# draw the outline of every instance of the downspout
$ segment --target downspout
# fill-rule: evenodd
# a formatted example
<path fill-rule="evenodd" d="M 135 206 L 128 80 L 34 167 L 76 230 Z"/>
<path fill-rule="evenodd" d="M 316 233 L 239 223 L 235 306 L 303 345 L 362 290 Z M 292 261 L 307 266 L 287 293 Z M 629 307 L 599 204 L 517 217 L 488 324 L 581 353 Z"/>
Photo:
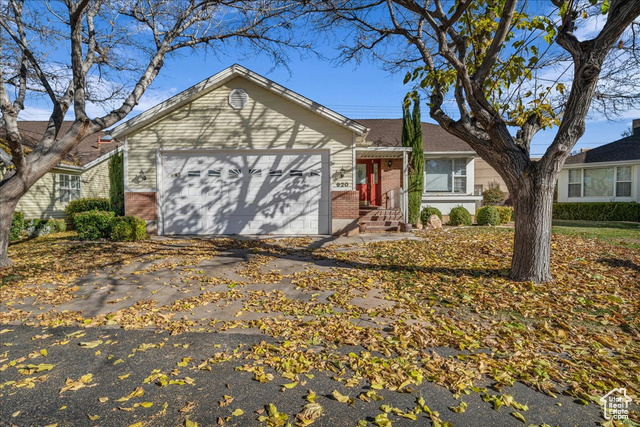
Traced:
<path fill-rule="evenodd" d="M 408 180 L 408 168 L 407 151 L 403 149 L 403 168 L 402 197 L 403 213 L 404 223 L 408 222 L 408 194 L 407 190 Z"/>

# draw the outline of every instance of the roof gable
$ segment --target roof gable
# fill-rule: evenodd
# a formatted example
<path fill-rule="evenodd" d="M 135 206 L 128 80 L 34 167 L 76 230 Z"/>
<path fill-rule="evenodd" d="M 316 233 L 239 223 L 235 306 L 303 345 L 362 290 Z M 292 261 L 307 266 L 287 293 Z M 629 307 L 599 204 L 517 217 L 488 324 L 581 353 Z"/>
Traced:
<path fill-rule="evenodd" d="M 113 128 L 111 133 L 115 138 L 120 138 L 137 130 L 167 115 L 185 105 L 199 98 L 223 85 L 234 78 L 241 77 L 294 103 L 323 117 L 328 120 L 352 131 L 359 135 L 365 135 L 368 130 L 365 126 L 317 103 L 266 78 L 237 64 L 235 64 L 155 106 L 139 115 Z"/>

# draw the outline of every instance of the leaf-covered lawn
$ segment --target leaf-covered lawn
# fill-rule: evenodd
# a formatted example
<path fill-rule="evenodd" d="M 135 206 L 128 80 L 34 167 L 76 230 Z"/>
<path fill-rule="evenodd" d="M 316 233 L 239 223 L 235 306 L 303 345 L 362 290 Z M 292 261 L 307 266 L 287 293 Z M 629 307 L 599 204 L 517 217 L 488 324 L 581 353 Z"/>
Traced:
<path fill-rule="evenodd" d="M 616 222 L 594 221 L 575 221 L 553 220 L 553 232 L 555 233 L 584 238 L 601 240 L 607 243 L 619 246 L 623 246 L 634 249 L 640 249 L 640 224 L 631 222 Z"/>
<path fill-rule="evenodd" d="M 204 240 L 155 240 L 139 243 L 83 243 L 71 240 L 72 233 L 51 236 L 12 245 L 11 255 L 17 265 L 2 272 L 2 301 L 0 322 L 47 326 L 70 325 L 87 327 L 162 328 L 176 335 L 186 331 L 216 332 L 250 328 L 277 339 L 278 344 L 261 343 L 231 354 L 219 354 L 217 360 L 176 360 L 177 366 L 194 364 L 201 370 L 213 363 L 243 361 L 238 370 L 251 374 L 257 383 L 283 382 L 285 388 L 294 388 L 315 372 L 327 372 L 346 387 L 369 385 L 372 395 L 355 396 L 333 395 L 337 401 L 354 398 L 375 402 L 375 390 L 409 391 L 424 381 L 446 386 L 456 398 L 476 392 L 495 407 L 509 406 L 515 419 L 526 418 L 527 405 L 486 393 L 489 386 L 497 391 L 518 381 L 550 395 L 568 394 L 587 405 L 616 387 L 624 387 L 636 402 L 640 393 L 640 251 L 573 236 L 553 235 L 552 268 L 555 281 L 549 284 L 517 283 L 507 279 L 513 233 L 507 229 L 469 228 L 422 234 L 423 239 L 309 249 L 310 239 L 271 239 L 254 242 L 226 239 Z M 81 310 L 67 311 L 59 309 L 73 303 L 84 283 L 97 270 L 108 271 L 110 277 L 130 280 L 133 286 L 146 277 L 164 277 L 177 295 L 171 301 L 148 299 L 117 301 L 127 306 L 90 317 Z M 202 263 L 232 251 L 244 251 L 249 257 L 235 268 L 236 280 L 204 269 Z M 442 420 L 418 402 L 411 412 L 382 408 L 378 426 L 395 417 L 410 421 L 422 413 L 436 425 Z M 310 399 L 299 423 L 307 426 L 323 414 Z M 183 376 L 160 372 L 148 382 L 189 381 Z M 222 316 L 197 317 L 193 313 L 208 307 L 229 311 Z M 277 266 L 289 259 L 305 261 L 305 268 L 288 271 Z M 36 379 L 47 366 L 20 364 Z M 15 369 L 17 365 L 0 354 L 0 370 Z M 261 414 L 264 422 L 277 425 L 278 411 Z M 67 387 L 90 386 L 81 378 L 73 378 Z M 464 413 L 467 404 L 462 401 L 450 411 Z M 453 357 L 443 357 L 440 348 L 449 348 Z M 362 346 L 355 352 L 342 351 L 348 346 Z M 103 343 L 88 342 L 82 345 L 92 348 Z"/>

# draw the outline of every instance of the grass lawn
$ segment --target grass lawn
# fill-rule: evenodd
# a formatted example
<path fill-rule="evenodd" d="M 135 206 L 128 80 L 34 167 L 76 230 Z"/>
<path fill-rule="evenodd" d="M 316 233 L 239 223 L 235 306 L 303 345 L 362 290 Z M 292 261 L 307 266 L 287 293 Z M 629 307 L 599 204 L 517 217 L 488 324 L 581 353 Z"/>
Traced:
<path fill-rule="evenodd" d="M 251 329 L 274 339 L 278 344 L 263 343 L 234 351 L 233 357 L 243 361 L 242 371 L 253 373 L 257 382 L 282 381 L 295 385 L 311 372 L 328 372 L 338 383 L 404 392 L 425 381 L 447 387 L 456 398 L 475 392 L 488 399 L 487 386 L 495 392 L 518 382 L 550 395 L 566 394 L 587 405 L 616 387 L 625 387 L 634 400 L 640 395 L 640 251 L 617 241 L 586 239 L 557 230 L 553 237 L 551 267 L 555 282 L 546 284 L 520 283 L 507 279 L 513 241 L 513 230 L 483 227 L 420 232 L 421 239 L 310 248 L 310 238 L 237 242 L 231 239 L 150 241 L 126 243 L 84 243 L 73 240 L 73 233 L 54 235 L 13 244 L 9 249 L 16 266 L 0 272 L 3 284 L 0 323 L 32 325 L 39 328 L 62 326 L 135 329 L 150 328 L 166 330 L 173 334 Z M 111 294 L 102 305 L 112 311 L 92 315 L 79 310 L 96 293 L 108 286 L 108 280 L 133 290 L 158 283 L 175 292 L 174 298 L 161 300 L 154 290 L 144 299 L 123 299 Z M 224 258 L 229 251 L 243 251 L 232 283 L 205 263 Z M 234 312 L 225 318 L 200 320 L 194 313 L 205 307 L 227 307 Z M 6 353 L 0 371 L 13 368 L 6 362 L 25 355 Z M 639 233 L 632 229 L 593 229 L 628 233 Z M 515 405 L 508 396 L 494 406 Z M 298 269 L 282 268 L 283 263 L 296 261 Z M 23 389 L 7 384 L 5 391 L 20 393 Z M 560 226 L 559 230 L 591 230 L 586 228 Z M 93 356 L 100 360 L 109 356 L 106 350 Z M 107 271 L 107 277 L 96 278 L 99 271 Z M 448 349 L 449 355 L 438 353 L 438 349 Z M 75 311 L 65 308 L 76 302 Z"/>
<path fill-rule="evenodd" d="M 566 235 L 599 240 L 612 244 L 636 249 L 640 249 L 640 223 L 628 222 L 579 221 L 553 220 L 553 232 Z"/>

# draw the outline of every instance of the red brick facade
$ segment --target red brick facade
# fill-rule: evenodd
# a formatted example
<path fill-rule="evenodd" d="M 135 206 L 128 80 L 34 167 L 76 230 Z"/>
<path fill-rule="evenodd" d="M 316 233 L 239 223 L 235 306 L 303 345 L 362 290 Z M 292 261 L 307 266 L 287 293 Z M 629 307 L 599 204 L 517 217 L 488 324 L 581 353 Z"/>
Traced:
<path fill-rule="evenodd" d="M 359 193 L 356 191 L 332 191 L 332 219 L 355 219 L 359 218 Z"/>
<path fill-rule="evenodd" d="M 135 215 L 145 220 L 157 220 L 157 192 L 127 192 L 125 195 L 125 215 Z"/>
<path fill-rule="evenodd" d="M 381 207 L 386 209 L 399 208 L 400 204 L 401 191 L 403 175 L 403 164 L 402 157 L 398 159 L 381 159 Z M 391 166 L 388 166 L 389 161 L 391 161 Z"/>

